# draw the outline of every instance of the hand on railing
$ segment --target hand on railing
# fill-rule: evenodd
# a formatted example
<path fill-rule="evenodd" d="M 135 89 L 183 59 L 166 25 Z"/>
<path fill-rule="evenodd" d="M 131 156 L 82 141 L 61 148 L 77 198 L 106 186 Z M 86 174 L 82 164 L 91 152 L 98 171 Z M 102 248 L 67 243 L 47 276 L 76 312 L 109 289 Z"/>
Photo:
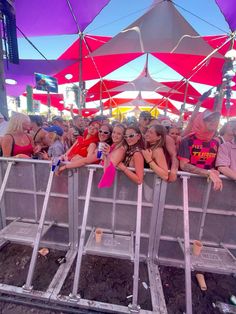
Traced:
<path fill-rule="evenodd" d="M 168 177 L 168 182 L 175 182 L 177 179 L 177 170 L 170 170 Z"/>
<path fill-rule="evenodd" d="M 103 155 L 106 156 L 110 153 L 110 149 L 111 149 L 110 145 L 106 143 L 103 143 L 102 152 Z"/>
<path fill-rule="evenodd" d="M 208 179 L 210 179 L 213 183 L 213 189 L 216 191 L 222 191 L 223 185 L 222 181 L 219 176 L 219 172 L 216 170 L 212 169 L 208 171 L 209 175 L 208 173 Z"/>

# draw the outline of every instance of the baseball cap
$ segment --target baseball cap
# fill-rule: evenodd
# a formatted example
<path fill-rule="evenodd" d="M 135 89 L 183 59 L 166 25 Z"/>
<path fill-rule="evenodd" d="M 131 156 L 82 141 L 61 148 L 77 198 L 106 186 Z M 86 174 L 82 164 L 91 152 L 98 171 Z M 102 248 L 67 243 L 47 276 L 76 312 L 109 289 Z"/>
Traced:
<path fill-rule="evenodd" d="M 55 121 L 63 122 L 64 121 L 62 117 L 58 116 L 53 116 L 52 118 L 52 122 Z"/>
<path fill-rule="evenodd" d="M 61 127 L 54 125 L 46 128 L 44 129 L 48 132 L 52 132 L 55 133 L 59 136 L 62 136 L 63 134 L 63 129 Z"/>

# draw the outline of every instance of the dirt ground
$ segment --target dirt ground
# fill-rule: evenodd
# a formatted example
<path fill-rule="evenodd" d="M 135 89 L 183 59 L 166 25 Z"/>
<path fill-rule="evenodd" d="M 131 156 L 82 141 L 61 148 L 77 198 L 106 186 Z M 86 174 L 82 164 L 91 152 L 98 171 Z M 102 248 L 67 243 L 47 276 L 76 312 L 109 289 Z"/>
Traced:
<path fill-rule="evenodd" d="M 83 257 L 79 287 L 79 292 L 84 299 L 94 300 L 128 306 L 127 305 L 131 302 L 133 273 L 133 264 L 131 261 L 87 255 Z M 205 291 L 201 291 L 196 281 L 194 272 L 192 275 L 193 314 L 214 314 L 221 313 L 211 304 L 220 301 L 228 303 L 230 296 L 236 294 L 236 280 L 233 276 L 229 276 L 206 273 L 205 278 L 208 289 Z M 22 286 L 25 282 L 32 252 L 32 248 L 26 246 L 13 244 L 9 244 L 0 250 L 0 282 L 11 285 Z M 159 266 L 168 312 L 170 314 L 179 314 L 185 313 L 185 299 L 184 276 L 184 270 L 171 267 Z M 38 290 L 45 291 L 53 277 L 59 267 L 57 261 L 63 254 L 58 251 L 50 250 L 49 254 L 45 257 L 38 255 L 37 263 L 33 283 L 34 288 Z M 49 308 L 39 309 L 38 307 L 15 304 L 4 299 L 4 296 L 0 294 L 0 313 L 7 314 L 26 314 L 30 313 L 41 314 L 67 313 L 61 309 L 55 310 Z M 140 269 L 139 292 L 139 303 L 142 309 L 152 310 L 147 270 L 145 263 L 140 263 Z M 67 295 L 71 292 L 73 283 L 74 269 L 73 265 L 64 284 L 60 293 Z M 77 313 L 84 313 L 84 311 L 77 309 Z"/>

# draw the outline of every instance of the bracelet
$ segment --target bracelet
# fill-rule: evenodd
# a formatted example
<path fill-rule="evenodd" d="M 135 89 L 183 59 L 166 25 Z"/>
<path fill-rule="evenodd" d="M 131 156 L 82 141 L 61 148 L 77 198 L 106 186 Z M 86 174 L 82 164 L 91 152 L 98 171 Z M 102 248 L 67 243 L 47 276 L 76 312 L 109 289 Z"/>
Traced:
<path fill-rule="evenodd" d="M 154 161 L 152 160 L 154 159 L 152 159 L 148 162 L 146 163 L 149 164 Z"/>

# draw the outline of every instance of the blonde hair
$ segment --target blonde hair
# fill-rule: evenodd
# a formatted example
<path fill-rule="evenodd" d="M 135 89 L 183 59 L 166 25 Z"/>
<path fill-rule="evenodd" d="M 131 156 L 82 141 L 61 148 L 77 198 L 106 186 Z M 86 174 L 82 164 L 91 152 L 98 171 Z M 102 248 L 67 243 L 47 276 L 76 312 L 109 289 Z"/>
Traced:
<path fill-rule="evenodd" d="M 8 125 L 8 127 L 6 133 L 11 134 L 13 134 L 19 132 L 24 132 L 23 125 L 24 122 L 30 122 L 30 118 L 26 115 L 21 113 L 15 113 L 10 119 Z"/>
<path fill-rule="evenodd" d="M 48 132 L 52 137 L 51 136 L 52 142 L 53 143 L 57 140 L 61 140 L 61 136 L 58 135 L 54 132 Z"/>

